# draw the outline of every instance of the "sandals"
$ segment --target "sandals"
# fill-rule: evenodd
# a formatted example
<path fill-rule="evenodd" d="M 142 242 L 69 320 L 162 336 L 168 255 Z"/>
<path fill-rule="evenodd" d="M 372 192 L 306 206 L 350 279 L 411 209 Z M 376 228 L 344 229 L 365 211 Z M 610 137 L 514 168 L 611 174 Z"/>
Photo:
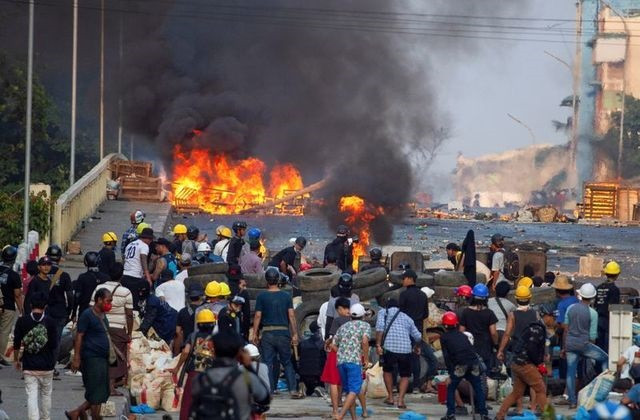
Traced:
<path fill-rule="evenodd" d="M 395 402 L 394 401 L 390 401 L 386 399 L 382 402 L 385 402 L 383 403 L 387 405 L 394 406 L 395 404 Z"/>

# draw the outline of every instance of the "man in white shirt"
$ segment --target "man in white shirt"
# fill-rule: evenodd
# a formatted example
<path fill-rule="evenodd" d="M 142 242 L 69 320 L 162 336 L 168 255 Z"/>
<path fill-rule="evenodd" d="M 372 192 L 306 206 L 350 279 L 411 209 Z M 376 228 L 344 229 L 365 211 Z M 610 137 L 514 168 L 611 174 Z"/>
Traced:
<path fill-rule="evenodd" d="M 634 381 L 630 373 L 631 364 L 640 364 L 640 335 L 633 336 L 633 344 L 624 351 L 617 363 L 617 372 L 619 375 L 619 379 L 614 384 L 613 389 L 618 392 L 623 392 L 629 390 L 634 385 Z"/>
<path fill-rule="evenodd" d="M 156 296 L 165 301 L 174 309 L 178 312 L 185 307 L 185 287 L 183 282 L 173 279 L 165 281 L 158 286 L 155 291 Z"/>
<path fill-rule="evenodd" d="M 96 291 L 103 288 L 108 289 L 112 295 L 112 307 L 110 311 L 105 314 L 109 324 L 109 333 L 112 343 L 117 349 L 117 356 L 116 365 L 110 367 L 109 372 L 111 395 L 121 395 L 116 391 L 116 387 L 126 384 L 127 368 L 127 360 L 128 344 L 131 340 L 133 328 L 133 297 L 131 291 L 120 283 L 123 271 L 123 267 L 121 263 L 117 262 L 113 264 L 109 273 L 111 280 L 97 286 L 90 301 L 90 307 L 94 305 Z"/>
<path fill-rule="evenodd" d="M 149 245 L 153 239 L 153 230 L 150 228 L 144 228 L 136 241 L 131 242 L 125 249 L 124 260 L 124 274 L 121 281 L 122 285 L 130 290 L 133 296 L 134 309 L 139 310 L 138 304 L 139 296 L 139 292 L 147 281 L 150 288 L 152 281 L 148 266 Z"/>
<path fill-rule="evenodd" d="M 184 280 L 188 277 L 188 269 L 191 265 L 192 257 L 189 253 L 185 253 L 180 256 L 179 266 L 181 270 L 177 275 L 175 278 L 175 280 L 179 281 L 184 284 Z"/>
<path fill-rule="evenodd" d="M 214 255 L 220 256 L 226 262 L 229 248 L 230 239 L 231 235 L 231 231 L 228 227 L 222 230 L 220 235 L 221 239 L 216 244 L 213 251 Z"/>

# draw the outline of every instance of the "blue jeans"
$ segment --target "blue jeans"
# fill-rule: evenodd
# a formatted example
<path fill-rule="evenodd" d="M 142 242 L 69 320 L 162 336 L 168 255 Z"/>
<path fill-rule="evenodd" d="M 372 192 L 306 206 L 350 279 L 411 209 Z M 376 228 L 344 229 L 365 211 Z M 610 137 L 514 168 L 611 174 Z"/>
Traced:
<path fill-rule="evenodd" d="M 569 400 L 570 404 L 577 404 L 576 387 L 576 381 L 577 369 L 579 357 L 589 358 L 599 362 L 602 370 L 607 369 L 608 358 L 608 354 L 594 344 L 588 343 L 581 351 L 566 351 L 567 367 L 567 376 L 566 381 Z"/>
<path fill-rule="evenodd" d="M 461 381 L 465 379 L 469 382 L 473 389 L 473 396 L 475 409 L 478 414 L 483 415 L 487 415 L 488 413 L 486 406 L 485 394 L 482 389 L 481 376 L 480 372 L 481 370 L 479 366 L 456 366 L 453 372 L 449 372 L 451 382 L 448 386 L 447 391 L 447 416 L 451 415 L 455 415 L 455 410 L 456 406 L 455 399 L 455 393 Z"/>
<path fill-rule="evenodd" d="M 285 376 L 287 382 L 289 391 L 293 392 L 297 391 L 296 374 L 291 359 L 291 339 L 289 335 L 278 332 L 267 331 L 262 333 L 261 343 L 261 351 L 264 362 L 267 364 L 271 377 L 271 389 L 272 393 L 276 389 L 279 376 L 280 365 L 284 366 Z"/>
<path fill-rule="evenodd" d="M 420 343 L 420 347 L 421 351 L 419 355 L 413 352 L 411 353 L 412 371 L 413 379 L 412 388 L 420 388 L 422 384 L 420 381 L 421 377 L 420 376 L 421 371 L 420 368 L 420 357 L 424 358 L 427 364 L 426 378 L 429 379 L 433 378 L 437 372 L 437 361 L 432 347 L 421 340 Z"/>

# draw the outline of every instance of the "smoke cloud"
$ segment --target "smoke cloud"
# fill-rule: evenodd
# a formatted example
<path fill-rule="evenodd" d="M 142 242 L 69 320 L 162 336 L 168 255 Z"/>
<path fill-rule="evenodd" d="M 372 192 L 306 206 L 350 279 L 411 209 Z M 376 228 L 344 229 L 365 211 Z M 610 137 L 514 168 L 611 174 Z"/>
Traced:
<path fill-rule="evenodd" d="M 271 1 L 268 7 L 260 0 L 244 0 L 225 7 L 217 3 L 198 3 L 176 2 L 160 25 L 147 29 L 146 36 L 135 39 L 126 47 L 126 73 L 123 80 L 127 129 L 151 139 L 167 168 L 171 168 L 173 147 L 178 144 L 185 148 L 201 146 L 239 158 L 256 155 L 268 163 L 290 162 L 300 168 L 306 183 L 328 177 L 328 186 L 323 192 L 328 220 L 332 227 L 343 221 L 337 203 L 342 195 L 358 195 L 377 207 L 383 207 L 385 215 L 372 222 L 373 241 L 383 244 L 391 241 L 392 225 L 402 214 L 403 206 L 410 201 L 413 186 L 420 174 L 415 172 L 415 155 L 434 152 L 434 134 L 439 132 L 448 119 L 437 108 L 437 89 L 430 82 L 430 74 L 439 70 L 434 53 L 446 51 L 450 59 L 457 59 L 477 50 L 480 43 L 466 38 L 436 36 L 447 28 L 446 19 L 427 18 L 417 13 L 475 15 L 490 15 L 499 9 L 502 15 L 509 12 L 499 1 L 441 1 L 415 7 L 412 2 L 391 2 L 384 0 L 322 1 L 317 8 L 301 9 L 295 1 Z M 429 26 L 435 35 L 413 34 L 410 20 L 432 20 Z M 194 141 L 194 130 L 203 131 Z"/>

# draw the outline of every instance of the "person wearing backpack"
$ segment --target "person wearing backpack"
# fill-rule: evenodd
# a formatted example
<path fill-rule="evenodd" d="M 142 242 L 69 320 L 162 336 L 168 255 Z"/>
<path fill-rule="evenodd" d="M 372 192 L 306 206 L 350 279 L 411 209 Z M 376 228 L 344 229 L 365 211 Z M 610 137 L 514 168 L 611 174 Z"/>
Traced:
<path fill-rule="evenodd" d="M 522 405 L 522 399 L 528 385 L 532 391 L 531 398 L 536 408 L 536 413 L 541 413 L 547 404 L 546 389 L 539 367 L 544 361 L 545 356 L 546 328 L 539 319 L 537 312 L 529 306 L 532 295 L 529 286 L 519 286 L 516 290 L 515 295 L 518 306 L 516 310 L 509 314 L 506 329 L 497 356 L 499 360 L 504 361 L 504 352 L 507 345 L 511 342 L 513 357 L 511 369 L 513 384 L 513 391 L 504 400 L 496 416 L 496 420 L 503 420 L 512 405 L 517 402 L 520 409 Z"/>
<path fill-rule="evenodd" d="M 7 244 L 2 250 L 1 254 L 2 262 L 0 265 L 0 352 L 4 352 L 7 346 L 13 325 L 19 314 L 23 314 L 22 285 L 21 276 L 12 269 L 17 255 L 17 248 Z M 4 354 L 0 354 L 0 364 L 6 366 L 10 366 L 9 360 L 6 360 Z"/>
<path fill-rule="evenodd" d="M 219 333 L 213 336 L 213 342 L 215 357 L 212 363 L 212 367 L 196 377 L 192 386 L 192 400 L 189 412 L 189 419 L 206 420 L 217 420 L 222 418 L 232 420 L 249 420 L 253 414 L 262 414 L 268 410 L 270 401 L 270 391 L 268 387 L 258 376 L 253 369 L 250 357 L 241 357 L 241 350 L 243 346 L 243 338 L 237 334 Z M 240 360 L 244 368 L 239 367 Z"/>
<path fill-rule="evenodd" d="M 505 272 L 505 261 L 504 238 L 501 234 L 495 234 L 491 237 L 490 254 L 490 261 L 491 277 L 487 281 L 487 285 L 493 293 L 495 290 L 497 283 L 507 280 L 504 274 Z"/>
<path fill-rule="evenodd" d="M 14 338 L 13 345 L 15 350 L 24 347 L 21 358 L 18 350 L 14 351 L 14 363 L 17 370 L 23 373 L 27 398 L 27 420 L 49 420 L 50 416 L 53 374 L 55 363 L 55 356 L 59 342 L 55 321 L 44 312 L 48 299 L 48 294 L 44 292 L 37 292 L 32 295 L 30 313 L 24 315 L 17 320 L 14 331 Z"/>
<path fill-rule="evenodd" d="M 150 293 L 149 285 L 145 283 L 141 287 L 139 291 L 139 300 L 141 323 L 139 329 L 146 337 L 152 326 L 158 336 L 164 340 L 169 345 L 175 336 L 175 332 L 177 323 L 177 311 L 170 306 L 167 302 L 163 301 L 156 296 Z"/>

